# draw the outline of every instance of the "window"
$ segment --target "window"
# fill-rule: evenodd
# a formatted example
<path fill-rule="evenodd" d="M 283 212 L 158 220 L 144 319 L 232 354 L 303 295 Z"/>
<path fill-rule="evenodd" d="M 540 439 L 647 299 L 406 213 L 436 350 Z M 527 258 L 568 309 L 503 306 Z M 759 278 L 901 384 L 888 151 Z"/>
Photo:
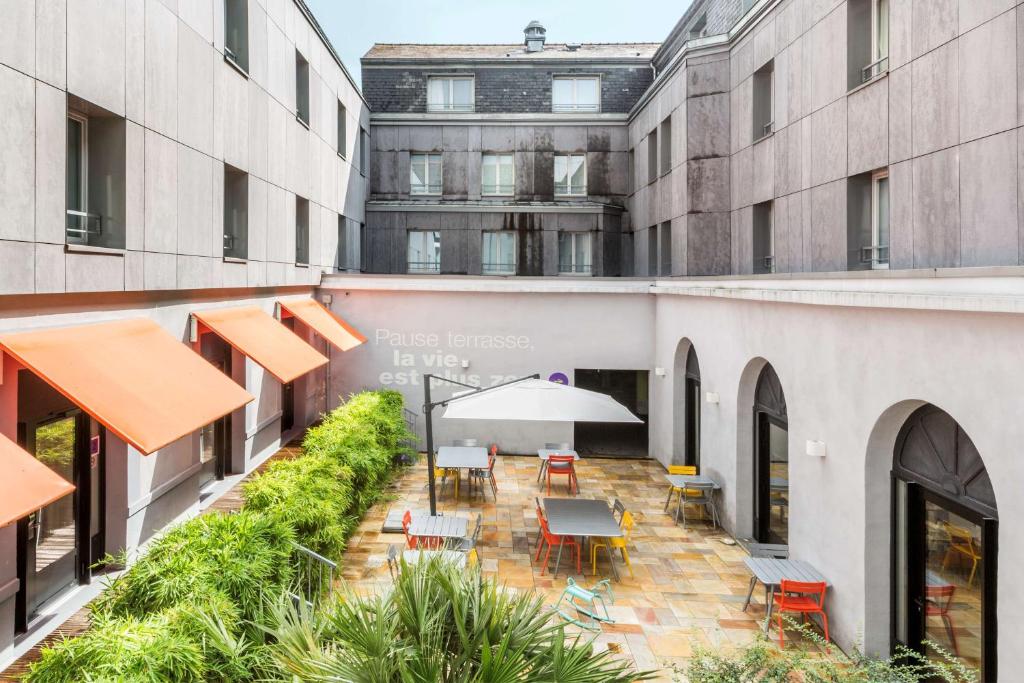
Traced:
<path fill-rule="evenodd" d="M 102 233 L 102 220 L 100 216 L 88 213 L 87 191 L 88 173 L 88 119 L 81 115 L 69 113 L 67 120 L 66 193 L 66 239 L 69 244 L 87 244 L 91 235 L 98 235 Z"/>
<path fill-rule="evenodd" d="M 339 99 L 337 109 L 337 139 L 336 148 L 338 155 L 344 158 L 346 157 L 347 141 L 346 117 L 348 112 Z"/>
<path fill-rule="evenodd" d="M 647 275 L 652 277 L 657 275 L 658 271 L 658 225 L 653 225 L 648 229 L 647 242 L 648 251 L 647 266 Z"/>
<path fill-rule="evenodd" d="M 225 164 L 224 169 L 224 211 L 223 234 L 223 256 L 228 258 L 247 259 L 247 219 L 248 185 L 247 174 Z"/>
<path fill-rule="evenodd" d="M 630 148 L 628 152 L 628 166 L 627 173 L 628 193 L 633 194 L 636 189 L 636 182 L 635 175 L 636 171 L 635 164 L 635 148 Z"/>
<path fill-rule="evenodd" d="M 552 83 L 552 112 L 600 112 L 600 80 L 597 76 L 581 77 L 567 77 L 555 76 Z"/>
<path fill-rule="evenodd" d="M 869 269 L 885 269 L 889 268 L 890 218 L 888 169 L 877 170 L 848 178 L 847 217 L 849 254 L 848 269 L 852 270 Z"/>
<path fill-rule="evenodd" d="M 660 233 L 660 247 L 659 251 L 660 265 L 659 275 L 663 276 L 670 276 L 672 267 L 672 228 L 671 221 L 666 221 L 661 224 Z"/>
<path fill-rule="evenodd" d="M 408 235 L 408 273 L 440 273 L 440 231 L 429 231 L 409 230 Z"/>
<path fill-rule="evenodd" d="M 556 154 L 554 158 L 554 181 L 555 195 L 570 196 L 583 196 L 587 195 L 586 158 L 585 154 Z"/>
<path fill-rule="evenodd" d="M 363 235 L 362 224 L 347 218 L 342 215 L 338 215 L 338 270 L 357 272 L 361 270 Z"/>
<path fill-rule="evenodd" d="M 559 232 L 558 240 L 559 254 L 559 273 L 567 275 L 591 275 L 592 269 L 591 232 L 566 232 Z"/>
<path fill-rule="evenodd" d="M 661 175 L 669 173 L 672 167 L 672 158 L 671 149 L 672 145 L 671 122 L 671 115 L 661 123 L 660 138 L 660 171 Z"/>
<path fill-rule="evenodd" d="M 410 194 L 440 194 L 442 189 L 442 156 L 438 154 L 410 154 Z"/>
<path fill-rule="evenodd" d="M 224 56 L 243 71 L 248 73 L 248 25 L 247 16 L 248 0 L 224 0 L 225 26 L 225 43 Z"/>
<path fill-rule="evenodd" d="M 482 157 L 482 195 L 514 195 L 514 154 L 489 154 L 485 153 Z"/>
<path fill-rule="evenodd" d="M 482 272 L 486 275 L 514 275 L 516 271 L 516 233 L 509 231 L 500 232 L 484 232 L 482 248 Z"/>
<path fill-rule="evenodd" d="M 295 54 L 296 60 L 296 118 L 308 128 L 310 121 L 309 94 L 309 65 L 307 60 L 297 50 Z"/>
<path fill-rule="evenodd" d="M 689 39 L 693 39 L 703 37 L 706 35 L 707 29 L 707 15 L 706 12 L 699 16 L 689 30 Z"/>
<path fill-rule="evenodd" d="M 647 137 L 648 171 L 647 182 L 652 184 L 658 177 L 658 136 L 657 129 L 653 129 Z"/>
<path fill-rule="evenodd" d="M 309 265 L 309 200 L 296 196 L 295 248 L 295 264 Z"/>
<path fill-rule="evenodd" d="M 773 94 L 774 64 L 772 59 L 753 74 L 753 125 L 752 138 L 755 142 L 765 137 L 773 132 Z"/>
<path fill-rule="evenodd" d="M 365 177 L 367 173 L 369 165 L 369 135 L 365 128 L 360 128 L 359 148 L 360 168 L 360 174 Z"/>
<path fill-rule="evenodd" d="M 869 81 L 888 70 L 889 42 L 889 0 L 849 0 L 847 7 L 848 53 L 848 87 L 853 88 Z"/>
<path fill-rule="evenodd" d="M 471 75 L 467 77 L 428 77 L 427 90 L 427 111 L 455 112 L 474 112 L 474 79 Z"/>
<path fill-rule="evenodd" d="M 69 104 L 77 108 L 67 110 L 66 121 L 65 209 L 65 243 L 116 249 L 125 249 L 126 181 L 126 125 L 124 119 L 98 111 L 96 115 L 86 116 L 80 111 L 94 106 L 69 94 Z"/>
<path fill-rule="evenodd" d="M 753 274 L 775 273 L 774 250 L 773 207 L 771 201 L 753 205 Z"/>

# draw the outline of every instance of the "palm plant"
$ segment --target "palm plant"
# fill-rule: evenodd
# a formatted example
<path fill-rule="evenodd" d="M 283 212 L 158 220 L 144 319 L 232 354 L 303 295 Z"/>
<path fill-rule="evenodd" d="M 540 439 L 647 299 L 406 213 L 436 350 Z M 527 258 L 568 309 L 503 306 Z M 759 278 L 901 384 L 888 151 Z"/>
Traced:
<path fill-rule="evenodd" d="M 304 681 L 350 681 L 354 683 L 456 683 L 542 681 L 621 683 L 650 679 L 651 672 L 633 672 L 626 663 L 612 659 L 608 651 L 596 651 L 589 642 L 567 635 L 562 624 L 554 622 L 539 595 L 512 591 L 474 570 L 465 571 L 443 561 L 430 560 L 404 566 L 391 591 L 363 598 L 351 593 L 341 594 L 315 613 L 285 601 L 278 605 L 276 623 L 270 630 L 271 652 L 284 673 Z"/>

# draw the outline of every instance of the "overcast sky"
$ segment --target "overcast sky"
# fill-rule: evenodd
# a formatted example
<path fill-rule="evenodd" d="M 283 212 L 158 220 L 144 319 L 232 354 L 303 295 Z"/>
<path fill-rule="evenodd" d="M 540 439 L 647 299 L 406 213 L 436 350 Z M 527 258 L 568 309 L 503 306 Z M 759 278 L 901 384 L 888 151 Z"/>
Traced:
<path fill-rule="evenodd" d="M 360 82 L 359 58 L 375 43 L 517 43 L 523 40 L 522 31 L 530 20 L 537 19 L 546 27 L 548 39 L 554 42 L 661 42 L 690 4 L 690 0 L 635 0 L 625 3 L 620 0 L 306 0 L 356 82 Z"/>

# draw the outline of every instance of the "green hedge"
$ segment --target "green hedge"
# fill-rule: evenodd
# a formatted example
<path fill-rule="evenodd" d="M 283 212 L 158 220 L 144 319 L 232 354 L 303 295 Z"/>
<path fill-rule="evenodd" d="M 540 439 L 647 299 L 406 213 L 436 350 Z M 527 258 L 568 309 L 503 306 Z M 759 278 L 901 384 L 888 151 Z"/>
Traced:
<path fill-rule="evenodd" d="M 401 395 L 392 391 L 367 391 L 353 396 L 307 432 L 300 458 L 277 461 L 243 486 L 244 508 L 237 514 L 207 514 L 188 521 L 162 535 L 139 560 L 92 604 L 92 627 L 80 637 L 65 640 L 46 650 L 27 676 L 28 681 L 250 681 L 274 673 L 263 642 L 266 627 L 281 596 L 293 585 L 293 541 L 338 560 L 347 540 L 365 511 L 380 495 L 391 476 L 398 456 L 407 452 L 412 438 L 403 421 Z"/>

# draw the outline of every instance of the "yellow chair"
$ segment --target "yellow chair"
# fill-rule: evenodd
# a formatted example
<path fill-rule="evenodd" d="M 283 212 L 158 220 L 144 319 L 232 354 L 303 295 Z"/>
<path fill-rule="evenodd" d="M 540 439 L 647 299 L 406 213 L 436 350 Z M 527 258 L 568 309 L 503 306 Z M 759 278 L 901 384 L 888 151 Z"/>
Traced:
<path fill-rule="evenodd" d="M 670 465 L 668 468 L 668 475 L 685 475 L 694 476 L 698 474 L 696 466 L 684 465 Z M 669 490 L 664 509 L 668 511 L 673 494 L 682 496 L 683 489 L 670 485 Z"/>
<path fill-rule="evenodd" d="M 630 576 L 634 578 L 627 550 L 630 535 L 635 523 L 634 517 L 628 510 L 623 512 L 620 526 L 623 532 L 623 536 L 619 537 L 603 538 L 596 538 L 591 541 L 591 551 L 592 573 L 596 575 L 596 561 L 598 548 L 608 546 L 612 549 L 616 549 L 620 551 L 624 562 L 629 570 Z"/>
<path fill-rule="evenodd" d="M 942 564 L 942 569 L 945 570 L 951 557 L 959 556 L 965 558 L 971 563 L 971 567 L 967 585 L 972 586 L 978 565 L 982 558 L 978 545 L 971 532 L 967 529 L 949 523 L 944 521 L 943 526 L 948 538 L 948 546 Z"/>
<path fill-rule="evenodd" d="M 453 476 L 455 481 L 454 488 L 454 493 L 457 500 L 458 496 L 459 480 L 457 470 L 453 471 L 446 468 L 436 467 L 435 465 L 434 474 L 435 482 L 440 479 L 441 483 L 440 488 L 442 492 L 446 485 L 448 476 Z"/>

